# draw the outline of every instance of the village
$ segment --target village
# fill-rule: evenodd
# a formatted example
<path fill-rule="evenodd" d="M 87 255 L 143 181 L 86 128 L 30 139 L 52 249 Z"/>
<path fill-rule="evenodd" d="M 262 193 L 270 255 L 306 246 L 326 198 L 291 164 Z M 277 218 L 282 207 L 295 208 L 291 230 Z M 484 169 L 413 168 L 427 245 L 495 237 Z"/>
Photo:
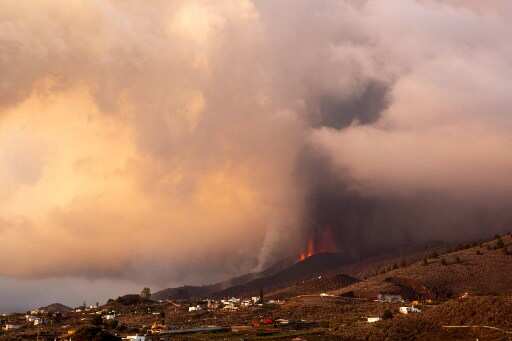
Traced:
<path fill-rule="evenodd" d="M 111 299 L 104 305 L 82 305 L 72 309 L 59 304 L 29 311 L 24 314 L 3 314 L 0 318 L 1 331 L 0 340 L 21 339 L 48 340 L 132 340 L 136 341 L 206 339 L 218 338 L 229 339 L 244 339 L 274 337 L 282 337 L 297 341 L 304 340 L 314 340 L 321 336 L 326 337 L 342 325 L 345 329 L 356 325 L 360 328 L 398 315 L 419 314 L 424 306 L 433 302 L 407 301 L 399 295 L 381 293 L 373 299 L 361 299 L 339 296 L 328 293 L 298 296 L 288 300 L 266 299 L 262 292 L 259 296 L 219 299 L 213 298 L 194 301 L 151 300 L 146 288 L 140 295 L 125 295 L 115 300 Z"/>

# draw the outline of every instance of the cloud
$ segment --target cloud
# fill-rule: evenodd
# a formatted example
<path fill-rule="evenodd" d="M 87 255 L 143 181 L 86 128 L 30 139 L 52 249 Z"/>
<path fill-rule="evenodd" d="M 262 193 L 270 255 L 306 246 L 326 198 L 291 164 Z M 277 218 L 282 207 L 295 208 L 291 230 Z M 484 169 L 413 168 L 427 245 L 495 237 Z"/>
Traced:
<path fill-rule="evenodd" d="M 339 247 L 364 256 L 371 236 L 386 230 L 390 243 L 447 237 L 445 226 L 466 226 L 468 212 L 492 212 L 493 218 L 474 218 L 471 230 L 497 229 L 508 220 L 506 198 L 510 197 L 509 125 L 511 57 L 508 2 L 504 1 L 345 1 L 267 0 L 215 1 L 190 0 L 144 4 L 133 1 L 40 1 L 36 3 L 4 2 L 0 5 L 0 151 L 1 257 L 11 259 L 0 271 L 0 275 L 12 278 L 35 279 L 67 277 L 117 279 L 161 286 L 184 283 L 205 283 L 266 266 L 274 260 L 298 252 L 305 237 L 328 226 Z M 442 202 L 445 211 L 433 202 Z"/>

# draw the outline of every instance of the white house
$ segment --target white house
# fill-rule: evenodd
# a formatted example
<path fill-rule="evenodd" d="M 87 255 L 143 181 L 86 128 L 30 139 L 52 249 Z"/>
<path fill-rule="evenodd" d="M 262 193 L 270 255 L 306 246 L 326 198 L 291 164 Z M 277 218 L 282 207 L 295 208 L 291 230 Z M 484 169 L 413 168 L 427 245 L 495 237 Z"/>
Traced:
<path fill-rule="evenodd" d="M 368 317 L 367 320 L 368 323 L 374 323 L 379 321 L 382 319 L 379 317 Z"/>
<path fill-rule="evenodd" d="M 238 308 L 233 302 L 229 302 L 225 304 L 223 308 L 225 310 L 238 310 Z"/>
<path fill-rule="evenodd" d="M 196 305 L 198 306 L 192 306 L 188 308 L 188 311 L 191 312 L 197 311 L 201 311 L 202 309 L 200 305 Z"/>
<path fill-rule="evenodd" d="M 145 341 L 146 339 L 146 337 L 144 336 L 134 335 L 136 336 L 128 336 L 124 339 L 126 340 L 135 341 Z"/>
<path fill-rule="evenodd" d="M 22 327 L 21 325 L 10 324 L 6 324 L 3 328 L 5 331 L 14 330 L 18 329 Z"/>
<path fill-rule="evenodd" d="M 401 307 L 399 308 L 399 312 L 403 314 L 416 313 L 420 313 L 421 311 L 421 310 L 415 307 L 408 307 L 404 306 L 406 307 Z"/>
<path fill-rule="evenodd" d="M 104 315 L 103 318 L 103 319 L 108 320 L 115 320 L 115 314 L 106 314 L 108 315 Z"/>

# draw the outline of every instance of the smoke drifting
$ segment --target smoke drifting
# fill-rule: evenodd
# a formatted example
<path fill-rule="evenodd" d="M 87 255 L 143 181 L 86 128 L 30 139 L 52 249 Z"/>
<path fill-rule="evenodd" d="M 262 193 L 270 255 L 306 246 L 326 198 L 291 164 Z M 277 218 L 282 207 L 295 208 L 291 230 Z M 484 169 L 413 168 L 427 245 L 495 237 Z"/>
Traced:
<path fill-rule="evenodd" d="M 90 279 L 126 280 L 160 286 L 209 282 L 266 266 L 274 260 L 303 250 L 308 235 L 331 236 L 336 248 L 360 256 L 394 244 L 483 234 L 509 227 L 512 185 L 511 95 L 512 49 L 509 43 L 512 8 L 509 1 L 397 0 L 391 2 L 367 0 L 325 0 L 153 1 L 151 5 L 133 1 L 41 1 L 29 3 L 5 1 L 0 4 L 0 214 L 0 259 L 9 259 L 0 270 L 0 276 L 21 279 L 74 277 Z"/>

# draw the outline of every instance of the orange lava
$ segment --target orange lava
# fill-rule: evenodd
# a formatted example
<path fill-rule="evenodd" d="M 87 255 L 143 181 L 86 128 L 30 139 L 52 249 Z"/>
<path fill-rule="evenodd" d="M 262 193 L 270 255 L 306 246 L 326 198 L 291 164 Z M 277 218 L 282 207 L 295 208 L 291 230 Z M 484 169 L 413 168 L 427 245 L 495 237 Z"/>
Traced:
<path fill-rule="evenodd" d="M 318 253 L 331 252 L 336 252 L 337 250 L 336 244 L 333 236 L 332 229 L 328 225 L 315 238 L 312 237 L 308 238 L 306 246 L 304 251 L 299 254 L 298 261 L 303 261 L 308 258 Z"/>

